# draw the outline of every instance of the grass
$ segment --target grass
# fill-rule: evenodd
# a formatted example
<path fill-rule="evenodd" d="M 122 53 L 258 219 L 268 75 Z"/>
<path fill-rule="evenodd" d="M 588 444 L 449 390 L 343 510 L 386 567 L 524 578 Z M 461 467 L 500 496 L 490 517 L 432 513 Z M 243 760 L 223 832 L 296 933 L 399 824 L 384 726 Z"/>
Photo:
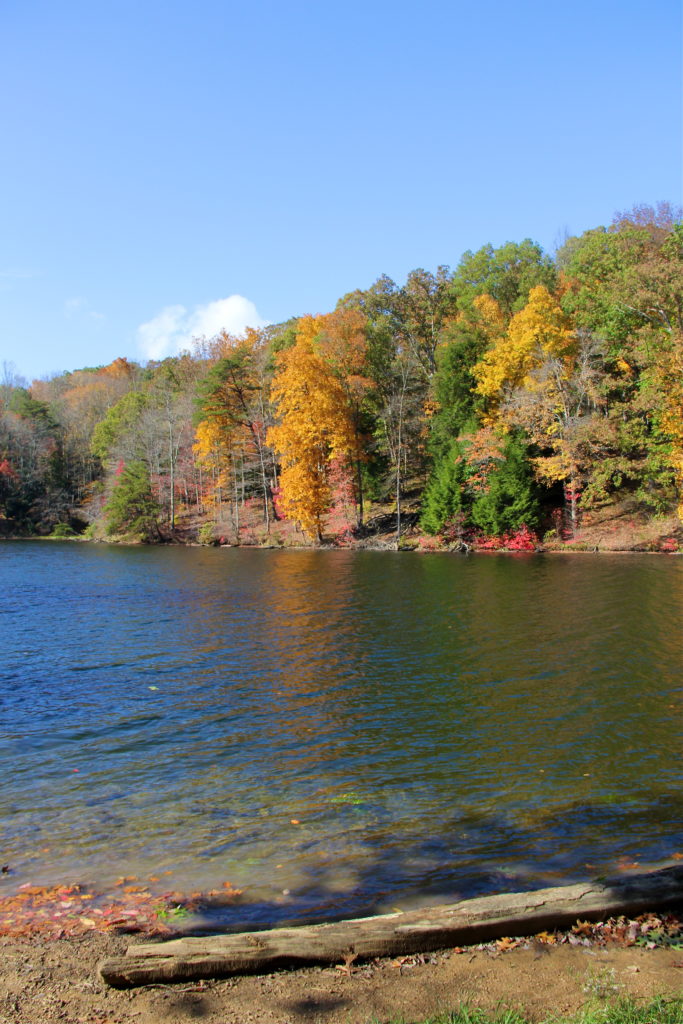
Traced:
<path fill-rule="evenodd" d="M 553 1017 L 532 1021 L 516 1010 L 502 1010 L 492 1015 L 480 1010 L 463 1007 L 455 1011 L 419 1022 L 419 1024 L 683 1024 L 683 999 L 668 999 L 660 997 L 646 1004 L 640 1005 L 629 999 L 624 999 L 604 1005 L 584 1009 L 577 1015 L 569 1017 Z M 403 1020 L 400 1024 L 409 1024 Z"/>

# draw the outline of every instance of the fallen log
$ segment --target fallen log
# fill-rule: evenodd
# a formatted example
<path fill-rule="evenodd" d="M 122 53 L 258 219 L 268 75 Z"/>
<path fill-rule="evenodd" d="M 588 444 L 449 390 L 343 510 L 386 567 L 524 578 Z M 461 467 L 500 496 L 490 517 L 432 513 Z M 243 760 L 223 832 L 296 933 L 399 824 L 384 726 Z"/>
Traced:
<path fill-rule="evenodd" d="M 347 960 L 360 960 L 430 951 L 450 946 L 472 944 L 506 936 L 522 936 L 569 927 L 577 920 L 597 920 L 620 915 L 630 916 L 683 904 L 683 865 L 648 873 L 625 876 L 605 881 L 482 897 L 432 908 L 317 925 L 201 937 L 183 937 L 165 942 L 129 945 L 126 956 L 107 959 L 99 965 L 99 974 L 112 987 L 125 988 L 163 982 L 177 982 L 250 973 L 265 973 L 284 967 L 334 964 Z"/>

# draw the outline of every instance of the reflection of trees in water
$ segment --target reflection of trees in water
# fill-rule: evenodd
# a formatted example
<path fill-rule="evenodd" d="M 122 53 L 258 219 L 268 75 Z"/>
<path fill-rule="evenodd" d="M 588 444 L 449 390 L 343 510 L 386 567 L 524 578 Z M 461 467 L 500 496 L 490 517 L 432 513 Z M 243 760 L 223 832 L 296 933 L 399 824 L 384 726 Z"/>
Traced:
<path fill-rule="evenodd" d="M 466 640 L 459 655 L 454 649 L 452 677 L 461 694 L 458 711 L 466 715 L 460 726 L 469 738 L 475 762 L 483 749 L 498 762 L 500 773 L 517 777 L 519 788 L 539 789 L 531 769 L 550 771 L 562 789 L 574 778 L 580 789 L 585 786 L 584 771 L 592 774 L 591 787 L 616 787 L 624 791 L 653 783 L 653 765 L 640 767 L 650 745 L 642 743 L 644 730 L 669 750 L 671 690 L 681 685 L 680 657 L 677 648 L 683 629 L 682 572 L 672 574 L 678 586 L 673 600 L 662 607 L 662 561 L 602 556 L 598 559 L 578 555 L 573 557 L 485 557 L 469 560 L 458 590 L 450 589 L 449 620 L 441 622 L 452 648 L 457 648 L 457 635 Z M 443 559 L 434 558 L 430 566 L 435 589 L 444 591 L 448 572 Z M 444 699 L 444 716 L 455 706 Z"/>
<path fill-rule="evenodd" d="M 273 560 L 261 608 L 262 641 L 274 655 L 269 667 L 266 699 L 270 699 L 272 712 L 269 727 L 273 740 L 277 734 L 289 771 L 319 771 L 320 765 L 354 759 L 353 738 L 362 724 L 361 702 L 367 651 L 361 631 L 353 629 L 353 553 L 341 551 L 332 553 L 298 552 L 276 556 Z"/>
<path fill-rule="evenodd" d="M 296 906 L 336 906 L 363 912 L 407 893 L 491 891 L 490 886 L 529 887 L 546 872 L 569 872 L 619 851 L 637 860 L 658 854 L 668 834 L 682 842 L 680 807 L 674 798 L 681 727 L 680 710 L 683 565 L 679 560 L 625 557 L 461 557 L 344 552 L 167 551 L 122 554 L 137 565 L 159 562 L 159 572 L 119 609 L 112 656 L 103 650 L 100 660 L 117 664 L 123 647 L 130 664 L 105 670 L 115 682 L 126 675 L 126 686 L 115 699 L 87 682 L 88 733 L 74 737 L 90 796 L 119 781 L 121 796 L 80 816 L 91 837 L 73 829 L 78 813 L 73 776 L 67 789 L 55 774 L 60 799 L 41 811 L 45 826 L 66 840 L 77 837 L 81 858 L 111 855 L 112 814 L 119 852 L 133 859 L 175 858 L 202 877 L 233 879 L 233 865 L 244 865 L 244 883 L 292 889 Z M 108 623 L 112 604 L 105 602 L 100 613 Z"/>

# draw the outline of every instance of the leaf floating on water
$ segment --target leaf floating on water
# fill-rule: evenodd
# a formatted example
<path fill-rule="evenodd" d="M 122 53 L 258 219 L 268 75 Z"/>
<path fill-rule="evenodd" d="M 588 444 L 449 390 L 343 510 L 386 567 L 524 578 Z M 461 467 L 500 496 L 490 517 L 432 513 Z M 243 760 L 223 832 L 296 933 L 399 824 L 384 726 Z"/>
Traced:
<path fill-rule="evenodd" d="M 229 881 L 225 881 L 223 884 L 222 890 L 211 890 L 208 894 L 209 898 L 216 896 L 219 902 L 225 900 L 225 898 L 231 898 L 242 895 L 243 890 L 236 887 Z M 198 894 L 198 898 L 201 899 L 201 894 Z"/>

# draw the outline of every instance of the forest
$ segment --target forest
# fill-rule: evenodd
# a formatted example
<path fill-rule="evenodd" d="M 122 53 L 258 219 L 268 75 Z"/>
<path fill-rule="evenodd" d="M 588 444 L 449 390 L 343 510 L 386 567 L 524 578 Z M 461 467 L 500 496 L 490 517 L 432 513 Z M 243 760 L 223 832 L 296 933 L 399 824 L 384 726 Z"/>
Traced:
<path fill-rule="evenodd" d="M 110 364 L 67 372 L 27 385 L 6 362 L 0 386 L 0 536 L 78 537 L 98 540 L 283 546 L 326 543 L 345 546 L 387 544 L 428 549 L 531 549 L 543 545 L 578 546 L 591 522 L 627 516 L 637 523 L 663 523 L 654 546 L 672 551 L 683 547 L 683 221 L 682 212 L 662 202 L 615 215 L 613 223 L 568 238 L 552 257 L 529 239 L 465 252 L 455 269 L 413 270 L 401 286 L 383 275 L 371 287 L 344 295 L 331 312 L 295 317 L 282 324 L 195 340 L 191 351 L 143 366 L 120 357 Z"/>

